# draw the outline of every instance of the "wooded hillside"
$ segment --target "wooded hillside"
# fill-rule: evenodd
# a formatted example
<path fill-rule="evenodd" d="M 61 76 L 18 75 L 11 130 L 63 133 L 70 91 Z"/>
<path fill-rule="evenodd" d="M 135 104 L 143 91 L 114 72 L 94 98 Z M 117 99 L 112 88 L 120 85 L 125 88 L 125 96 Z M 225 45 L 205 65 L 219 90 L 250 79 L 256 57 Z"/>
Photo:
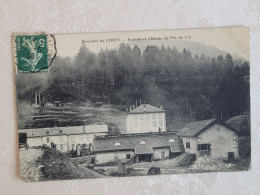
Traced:
<path fill-rule="evenodd" d="M 233 60 L 232 56 L 228 53 L 224 56 L 221 55 L 216 58 L 202 55 L 200 56 L 194 55 L 188 50 L 179 51 L 174 48 L 167 48 L 148 45 L 143 52 L 136 45 L 132 48 L 126 44 L 121 44 L 118 49 L 108 50 L 102 50 L 97 54 L 90 51 L 83 44 L 74 59 L 57 57 L 54 61 L 49 70 L 49 74 L 44 73 L 34 74 L 17 74 L 17 91 L 18 101 L 28 101 L 33 102 L 35 98 L 35 94 L 41 94 L 40 99 L 45 102 L 52 102 L 57 100 L 68 102 L 81 102 L 88 101 L 122 105 L 127 108 L 132 105 L 143 103 L 149 103 L 156 106 L 162 105 L 166 109 L 169 116 L 178 118 L 185 117 L 194 118 L 198 120 L 216 117 L 225 119 L 242 114 L 250 109 L 249 82 L 249 63 L 238 60 Z"/>

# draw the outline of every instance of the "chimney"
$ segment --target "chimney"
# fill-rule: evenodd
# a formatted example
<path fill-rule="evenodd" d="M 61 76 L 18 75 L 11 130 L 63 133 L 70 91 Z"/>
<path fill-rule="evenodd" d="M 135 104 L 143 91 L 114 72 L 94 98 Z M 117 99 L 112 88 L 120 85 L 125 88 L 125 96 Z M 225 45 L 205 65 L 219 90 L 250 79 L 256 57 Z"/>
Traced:
<path fill-rule="evenodd" d="M 37 101 L 38 95 L 37 91 L 35 91 L 35 92 L 35 105 L 38 105 L 38 99 Z"/>
<path fill-rule="evenodd" d="M 161 103 L 160 108 L 163 109 L 163 105 Z"/>
<path fill-rule="evenodd" d="M 146 112 L 147 110 L 146 105 L 144 103 L 144 107 L 143 111 Z"/>

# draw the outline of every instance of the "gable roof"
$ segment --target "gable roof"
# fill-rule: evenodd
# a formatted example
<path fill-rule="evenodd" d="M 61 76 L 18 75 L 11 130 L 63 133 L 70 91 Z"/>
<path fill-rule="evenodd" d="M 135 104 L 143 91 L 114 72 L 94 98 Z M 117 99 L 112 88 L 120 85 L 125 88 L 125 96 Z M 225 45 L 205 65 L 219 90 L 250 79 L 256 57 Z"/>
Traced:
<path fill-rule="evenodd" d="M 152 149 L 152 148 L 165 147 L 170 147 L 175 148 L 176 153 L 177 152 L 181 152 L 182 150 L 180 138 L 175 134 L 177 133 L 168 132 L 164 132 L 166 133 L 162 133 L 130 134 L 125 134 L 127 135 L 122 134 L 119 136 L 97 136 L 93 143 L 93 151 L 96 152 L 114 151 L 121 150 L 133 150 L 137 152 L 137 153 L 141 153 L 146 152 L 151 153 Z M 142 145 L 141 143 L 142 140 Z"/>
<path fill-rule="evenodd" d="M 226 123 L 231 126 L 235 128 L 240 131 L 241 131 L 241 127 L 245 121 L 247 124 L 249 120 L 249 117 L 246 115 L 238 115 L 240 116 L 235 116 L 227 120 Z"/>
<path fill-rule="evenodd" d="M 187 137 L 192 137 L 197 136 L 197 135 L 211 126 L 217 123 L 222 125 L 235 132 L 236 133 L 238 133 L 238 130 L 237 130 L 226 123 L 218 119 L 211 119 L 207 120 L 199 121 L 189 123 L 185 125 L 185 127 L 178 132 L 179 137 L 180 136 Z"/>
<path fill-rule="evenodd" d="M 131 111 L 130 110 L 130 114 L 145 113 L 154 113 L 161 112 L 165 112 L 165 110 L 161 108 L 156 107 L 149 104 L 143 104 L 139 106 Z"/>
<path fill-rule="evenodd" d="M 102 133 L 106 133 L 108 132 L 108 128 L 107 125 L 87 125 L 85 126 L 77 126 L 59 127 L 46 128 L 28 129 L 22 129 L 18 130 L 18 133 L 27 133 L 27 137 L 38 137 L 45 136 L 64 135 L 87 134 Z"/>

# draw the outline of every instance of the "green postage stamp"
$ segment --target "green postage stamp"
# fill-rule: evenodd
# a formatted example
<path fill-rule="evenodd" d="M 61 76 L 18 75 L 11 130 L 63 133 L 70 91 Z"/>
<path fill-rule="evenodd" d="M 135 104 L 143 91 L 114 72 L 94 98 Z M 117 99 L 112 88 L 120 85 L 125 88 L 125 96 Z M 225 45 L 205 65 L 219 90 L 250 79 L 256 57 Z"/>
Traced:
<path fill-rule="evenodd" d="M 53 36 L 42 33 L 37 33 L 35 34 L 14 34 L 13 37 L 14 59 L 14 61 L 16 65 L 16 72 L 19 73 L 24 73 L 31 72 L 33 73 L 43 71 L 48 71 L 48 67 L 50 66 L 52 61 L 56 54 L 55 44 L 55 40 Z"/>

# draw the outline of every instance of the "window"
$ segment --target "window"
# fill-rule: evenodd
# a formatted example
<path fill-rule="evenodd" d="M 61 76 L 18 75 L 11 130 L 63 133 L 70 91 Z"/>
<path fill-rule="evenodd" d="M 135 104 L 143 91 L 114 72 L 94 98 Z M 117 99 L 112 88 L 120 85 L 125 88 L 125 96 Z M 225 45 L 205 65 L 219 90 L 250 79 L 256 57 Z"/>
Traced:
<path fill-rule="evenodd" d="M 62 130 L 59 131 L 61 135 L 62 131 Z"/>
<path fill-rule="evenodd" d="M 152 114 L 152 118 L 155 119 L 156 119 L 156 114 Z"/>
<path fill-rule="evenodd" d="M 59 138 L 60 143 L 61 142 L 63 142 L 63 137 L 61 135 Z"/>
<path fill-rule="evenodd" d="M 143 115 L 141 113 L 140 118 L 140 120 L 143 120 Z"/>
<path fill-rule="evenodd" d="M 72 144 L 72 149 L 74 149 L 74 144 Z"/>
<path fill-rule="evenodd" d="M 80 135 L 79 137 L 79 141 L 83 141 L 83 135 Z"/>
<path fill-rule="evenodd" d="M 162 119 L 162 114 L 158 114 L 158 118 L 161 119 Z"/>
<path fill-rule="evenodd" d="M 73 143 L 75 141 L 74 136 L 71 136 L 70 139 Z"/>
<path fill-rule="evenodd" d="M 150 115 L 148 113 L 146 116 L 146 120 L 150 120 Z"/>
<path fill-rule="evenodd" d="M 63 145 L 60 145 L 61 152 L 63 149 Z"/>
<path fill-rule="evenodd" d="M 198 151 L 209 151 L 210 149 L 210 144 L 198 144 Z"/>
<path fill-rule="evenodd" d="M 165 158 L 165 151 L 162 151 L 161 154 L 161 158 Z"/>
<path fill-rule="evenodd" d="M 169 142 L 174 142 L 174 139 L 169 139 Z"/>
<path fill-rule="evenodd" d="M 119 146 L 120 144 L 121 143 L 117 142 L 116 141 L 115 146 Z"/>
<path fill-rule="evenodd" d="M 163 122 L 161 121 L 159 121 L 159 127 L 163 127 Z"/>
<path fill-rule="evenodd" d="M 155 121 L 153 121 L 153 127 L 157 127 L 157 122 Z"/>
<path fill-rule="evenodd" d="M 90 140 L 90 136 L 88 135 L 86 135 L 86 141 L 89 141 Z"/>
<path fill-rule="evenodd" d="M 46 134 L 49 134 L 49 131 L 46 131 Z"/>
<path fill-rule="evenodd" d="M 186 148 L 190 148 L 190 142 L 186 142 Z"/>
<path fill-rule="evenodd" d="M 46 142 L 49 143 L 49 138 L 46 138 Z"/>
<path fill-rule="evenodd" d="M 126 158 L 129 159 L 130 159 L 131 155 L 130 154 L 126 154 Z"/>
<path fill-rule="evenodd" d="M 142 140 L 144 141 L 140 141 L 140 144 L 146 144 L 146 141 Z"/>

